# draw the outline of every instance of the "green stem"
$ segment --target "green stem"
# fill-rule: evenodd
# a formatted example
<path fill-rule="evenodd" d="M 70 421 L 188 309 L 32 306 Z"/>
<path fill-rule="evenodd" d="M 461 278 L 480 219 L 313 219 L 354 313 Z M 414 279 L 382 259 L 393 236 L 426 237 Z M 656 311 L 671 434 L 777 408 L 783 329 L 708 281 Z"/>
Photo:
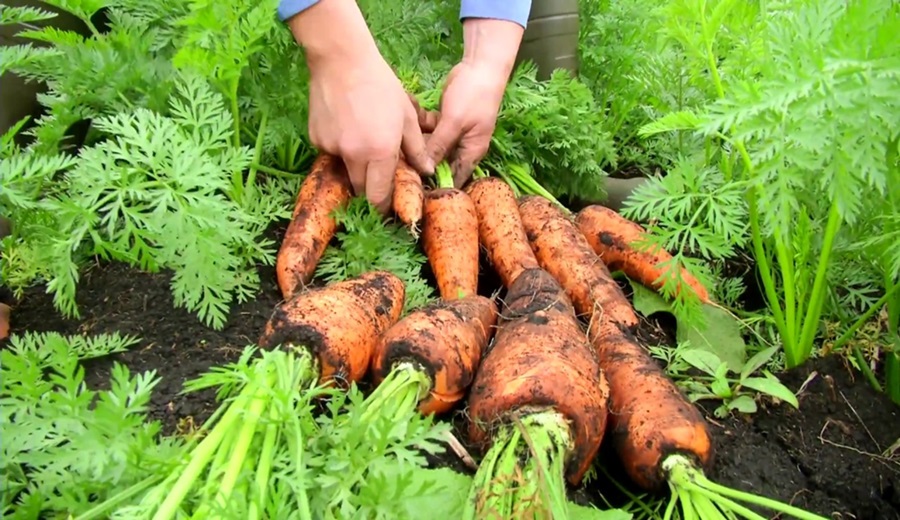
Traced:
<path fill-rule="evenodd" d="M 73 519 L 74 520 L 92 520 L 95 518 L 99 518 L 113 508 L 128 501 L 133 497 L 150 488 L 157 484 L 162 478 L 158 475 L 154 475 L 146 478 L 98 504 Z"/>
<path fill-rule="evenodd" d="M 837 351 L 847 343 L 860 328 L 880 310 L 900 288 L 900 284 L 895 285 L 878 300 L 861 316 L 835 341 L 832 347 L 832 351 Z"/>
<path fill-rule="evenodd" d="M 174 518 L 179 507 L 201 473 L 215 454 L 217 449 L 222 441 L 240 418 L 240 407 L 254 389 L 246 387 L 231 404 L 219 423 L 212 430 L 206 438 L 189 454 L 190 458 L 188 465 L 184 469 L 178 468 L 173 473 L 180 472 L 180 476 L 154 515 L 153 520 L 170 520 Z"/>
<path fill-rule="evenodd" d="M 219 511 L 225 511 L 238 478 L 243 468 L 261 416 L 269 403 L 268 391 L 276 382 L 274 377 L 267 363 L 263 365 L 268 371 L 263 375 L 259 385 L 253 385 L 256 391 L 242 418 L 243 422 L 234 446 L 226 472 L 222 479 L 216 501 L 216 505 Z"/>
<path fill-rule="evenodd" d="M 432 384 L 428 375 L 410 363 L 404 362 L 395 365 L 387 376 L 372 392 L 361 405 L 363 410 L 361 420 L 363 424 L 371 421 L 376 414 L 384 414 L 386 410 L 391 410 L 398 420 L 414 412 L 419 402 L 431 388 Z"/>
<path fill-rule="evenodd" d="M 435 179 L 437 183 L 437 187 L 440 189 L 451 189 L 455 188 L 454 180 L 452 171 L 447 161 L 443 161 L 435 167 Z"/>
<path fill-rule="evenodd" d="M 254 185 L 256 181 L 257 168 L 254 165 L 259 163 L 262 154 L 263 138 L 265 134 L 268 118 L 268 112 L 263 112 L 260 123 L 256 139 L 254 158 L 253 163 L 251 163 L 246 185 L 248 189 Z"/>
<path fill-rule="evenodd" d="M 561 203 L 528 172 L 528 169 L 521 165 L 515 164 L 510 164 L 509 169 L 508 176 L 514 183 L 518 185 L 522 192 L 541 196 L 548 199 L 560 208 L 568 215 L 572 212 Z"/>
<path fill-rule="evenodd" d="M 801 520 L 827 520 L 826 518 L 790 505 L 775 500 L 730 488 L 709 480 L 688 458 L 682 455 L 673 455 L 664 460 L 662 467 L 668 477 L 669 483 L 677 489 L 699 491 L 698 487 L 703 490 L 702 494 L 708 498 L 714 499 L 723 507 L 730 503 L 727 499 L 731 498 L 752 504 L 795 517 Z M 739 510 L 735 510 L 730 506 L 725 508 L 742 515 L 743 508 L 738 506 Z M 755 516 L 744 516 L 753 520 Z"/>
<path fill-rule="evenodd" d="M 260 172 L 270 175 L 285 178 L 294 179 L 298 178 L 299 174 L 285 171 L 254 162 L 255 163 L 251 163 L 251 167 Z"/>
<path fill-rule="evenodd" d="M 492 446 L 488 451 L 478 469 L 469 491 L 464 520 L 489 517 L 509 518 L 530 517 L 534 516 L 566 520 L 568 516 L 564 467 L 570 444 L 570 431 L 565 418 L 556 411 L 532 413 L 517 420 L 515 426 L 506 425 L 495 433 Z M 543 515 L 536 515 L 537 511 L 517 509 L 537 504 Z"/>
<path fill-rule="evenodd" d="M 787 368 L 792 368 L 802 363 L 811 355 L 817 327 L 818 327 L 824 302 L 826 278 L 833 246 L 842 221 L 837 202 L 832 201 L 825 232 L 825 237 L 822 251 L 817 268 L 813 286 L 798 346 L 800 350 L 800 357 L 792 359 L 795 364 L 791 364 L 791 357 L 786 352 L 786 360 Z"/>
<path fill-rule="evenodd" d="M 280 436 L 279 431 L 278 411 L 275 407 L 269 408 L 269 421 L 266 427 L 262 448 L 259 457 L 259 461 L 255 476 L 256 497 L 250 502 L 250 509 L 249 520 L 258 520 L 262 518 L 262 512 L 265 511 L 265 504 L 268 497 L 268 491 L 277 441 Z"/>
<path fill-rule="evenodd" d="M 864 376 L 873 388 L 878 392 L 882 392 L 883 390 L 877 378 L 870 367 L 862 352 L 858 347 L 854 346 L 852 352 L 857 361 Z"/>

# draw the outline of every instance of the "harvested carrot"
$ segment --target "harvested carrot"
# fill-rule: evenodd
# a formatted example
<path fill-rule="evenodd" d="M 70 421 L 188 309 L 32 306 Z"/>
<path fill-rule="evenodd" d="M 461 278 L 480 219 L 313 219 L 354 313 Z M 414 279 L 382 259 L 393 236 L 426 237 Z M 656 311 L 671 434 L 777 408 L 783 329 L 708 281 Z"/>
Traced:
<path fill-rule="evenodd" d="M 0 340 L 3 340 L 9 336 L 10 326 L 10 307 L 4 303 L 0 303 Z"/>
<path fill-rule="evenodd" d="M 445 161 L 436 167 L 436 175 L 438 187 L 427 192 L 425 196 L 422 236 L 423 249 L 434 274 L 441 298 L 448 300 L 466 297 L 477 294 L 479 267 L 479 225 L 475 206 L 470 197 L 463 191 L 454 187 L 452 173 Z"/>
<path fill-rule="evenodd" d="M 288 300 L 311 281 L 320 260 L 337 229 L 337 223 L 333 215 L 334 211 L 348 202 L 352 197 L 352 188 L 344 163 L 340 158 L 322 153 L 314 162 L 311 170 L 302 183 L 294 208 L 291 221 L 287 229 L 276 258 L 276 275 L 278 284 L 284 298 Z"/>
<path fill-rule="evenodd" d="M 633 279 L 644 285 L 658 290 L 664 285 L 664 276 L 668 276 L 669 268 L 659 264 L 672 261 L 673 257 L 670 253 L 660 248 L 640 250 L 633 245 L 646 234 L 642 226 L 625 218 L 615 211 L 600 205 L 592 205 L 584 208 L 576 215 L 575 222 L 593 249 L 601 258 L 611 271 L 620 270 Z M 690 287 L 702 303 L 710 303 L 708 291 L 694 276 L 685 269 L 681 269 L 680 278 L 677 287 L 677 293 L 681 293 L 682 281 Z"/>
<path fill-rule="evenodd" d="M 526 236 L 515 195 L 509 185 L 501 179 L 494 177 L 483 177 L 469 183 L 465 190 L 473 202 L 475 207 L 479 224 L 479 237 L 481 245 L 485 248 L 489 261 L 499 276 L 503 286 L 508 288 L 511 284 L 524 270 L 539 267 L 538 262 Z"/>
<path fill-rule="evenodd" d="M 418 237 L 420 224 L 423 216 L 424 192 L 421 176 L 402 159 L 400 159 L 395 173 L 394 184 L 394 189 L 392 197 L 392 205 L 395 213 L 400 221 L 404 223 L 414 237 Z"/>
<path fill-rule="evenodd" d="M 551 274 L 567 292 L 579 314 L 584 317 L 593 317 L 596 311 L 631 329 L 637 327 L 639 318 L 604 264 L 569 217 L 554 203 L 543 197 L 535 195 L 527 195 L 520 198 L 519 209 L 528 240 L 541 266 Z"/>
<path fill-rule="evenodd" d="M 385 271 L 372 271 L 354 278 L 298 293 L 278 306 L 268 321 L 258 343 L 261 348 L 272 348 L 278 346 L 308 349 L 318 359 L 320 381 L 336 380 L 342 384 L 358 381 L 366 374 L 378 337 L 399 320 L 405 300 L 405 287 L 400 277 Z"/>
<path fill-rule="evenodd" d="M 468 399 L 469 438 L 482 449 L 490 446 L 476 473 L 469 496 L 465 518 L 517 518 L 522 517 L 567 518 L 565 487 L 567 479 L 572 484 L 579 483 L 599 449 L 606 425 L 608 386 L 585 334 L 580 327 L 573 305 L 555 279 L 542 268 L 525 270 L 509 287 L 495 338 L 478 371 Z"/>
<path fill-rule="evenodd" d="M 408 314 L 384 333 L 376 344 L 372 366 L 373 380 L 379 385 L 375 391 L 397 387 L 395 381 L 403 370 L 421 372 L 428 385 L 412 385 L 414 400 L 423 414 L 440 414 L 449 410 L 460 401 L 471 384 L 485 348 L 492 337 L 497 318 L 497 308 L 493 300 L 479 295 L 475 295 L 454 300 L 437 300 Z M 419 399 L 421 392 L 427 395 Z"/>

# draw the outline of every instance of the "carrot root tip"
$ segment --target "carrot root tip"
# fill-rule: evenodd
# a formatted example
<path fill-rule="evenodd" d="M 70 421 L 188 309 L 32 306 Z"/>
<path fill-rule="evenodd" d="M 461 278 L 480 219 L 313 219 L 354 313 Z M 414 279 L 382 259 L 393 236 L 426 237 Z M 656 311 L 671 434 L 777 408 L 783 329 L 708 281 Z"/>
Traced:
<path fill-rule="evenodd" d="M 534 517 L 567 518 L 565 467 L 567 456 L 573 445 L 569 423 L 562 414 L 549 410 L 517 417 L 497 430 L 493 436 L 493 443 L 480 464 L 470 489 L 465 519 L 496 517 L 505 518 Z"/>

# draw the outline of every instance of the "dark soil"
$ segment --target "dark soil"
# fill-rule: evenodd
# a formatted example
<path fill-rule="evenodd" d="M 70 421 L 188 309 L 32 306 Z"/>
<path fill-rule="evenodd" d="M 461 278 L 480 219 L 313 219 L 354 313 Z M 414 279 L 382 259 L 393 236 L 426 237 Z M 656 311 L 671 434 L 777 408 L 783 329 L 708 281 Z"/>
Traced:
<path fill-rule="evenodd" d="M 883 453 L 900 438 L 900 409 L 872 389 L 836 357 L 810 362 L 806 367 L 784 374 L 784 382 L 794 390 L 806 385 L 800 396 L 801 412 L 783 404 L 761 403 L 757 414 L 720 420 L 712 416 L 713 404 L 706 409 L 716 439 L 717 459 L 710 476 L 723 484 L 784 501 L 833 518 L 886 520 L 900 519 L 900 453 L 891 458 Z M 126 333 L 141 337 L 140 344 L 130 351 L 87 363 L 87 383 L 93 387 L 106 387 L 112 361 L 124 363 L 134 372 L 155 370 L 162 380 L 155 390 L 151 415 L 162 421 L 167 432 L 175 431 L 181 421 L 190 420 L 197 424 L 206 419 L 216 405 L 211 391 L 186 397 L 178 395 L 185 380 L 197 376 L 211 366 L 236 360 L 243 347 L 255 342 L 280 297 L 272 268 L 260 268 L 262 287 L 257 300 L 236 305 L 226 327 L 219 332 L 203 326 L 193 314 L 174 308 L 166 274 L 144 274 L 120 265 L 96 266 L 86 271 L 78 292 L 81 320 L 63 320 L 53 307 L 52 297 L 35 288 L 13 309 L 12 332 L 53 331 L 68 334 Z M 580 502 L 602 493 L 610 500 L 616 500 L 610 484 L 599 477 L 572 497 Z M 668 343 L 672 337 L 663 327 L 648 325 L 641 334 L 650 343 Z M 606 453 L 599 459 L 614 472 L 616 461 Z M 459 469 L 462 465 L 454 458 L 442 461 Z"/>

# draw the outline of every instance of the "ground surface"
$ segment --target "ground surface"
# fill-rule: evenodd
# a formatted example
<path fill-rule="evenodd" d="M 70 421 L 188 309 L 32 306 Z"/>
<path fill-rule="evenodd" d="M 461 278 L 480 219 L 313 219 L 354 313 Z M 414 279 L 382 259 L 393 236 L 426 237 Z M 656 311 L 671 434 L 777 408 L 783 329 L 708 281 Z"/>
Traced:
<path fill-rule="evenodd" d="M 887 520 L 900 519 L 900 452 L 892 459 L 880 454 L 900 438 L 900 409 L 872 391 L 863 380 L 844 367 L 838 359 L 826 359 L 785 376 L 785 382 L 796 391 L 814 373 L 800 396 L 802 414 L 786 406 L 761 404 L 759 412 L 752 417 L 736 417 L 721 421 L 712 418 L 718 456 L 712 477 L 724 484 L 786 501 L 833 518 Z M 193 315 L 173 307 L 167 276 L 143 274 L 119 265 L 94 267 L 86 272 L 77 295 L 83 317 L 79 320 L 62 320 L 53 307 L 51 297 L 38 290 L 31 291 L 13 310 L 12 333 L 27 331 L 55 331 L 66 334 L 128 333 L 141 337 L 141 343 L 131 351 L 89 363 L 87 371 L 88 384 L 99 387 L 106 385 L 112 360 L 124 363 L 134 372 L 155 369 L 162 378 L 152 403 L 154 417 L 163 421 L 167 431 L 173 431 L 181 420 L 191 417 L 196 425 L 206 418 L 216 405 L 210 392 L 186 397 L 178 395 L 184 380 L 195 377 L 213 365 L 235 360 L 244 346 L 255 341 L 279 298 L 272 269 L 261 268 L 263 285 L 258 299 L 235 307 L 228 325 L 221 332 L 205 328 Z M 609 488 L 599 479 L 577 495 L 583 500 Z"/>

